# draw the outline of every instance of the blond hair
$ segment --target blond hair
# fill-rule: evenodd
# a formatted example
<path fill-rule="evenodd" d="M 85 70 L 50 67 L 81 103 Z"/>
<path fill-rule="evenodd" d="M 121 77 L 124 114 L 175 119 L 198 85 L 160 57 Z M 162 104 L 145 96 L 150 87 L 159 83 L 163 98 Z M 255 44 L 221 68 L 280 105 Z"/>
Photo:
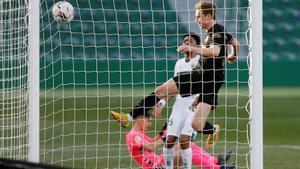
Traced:
<path fill-rule="evenodd" d="M 195 5 L 195 9 L 197 10 L 201 10 L 204 15 L 206 15 L 210 14 L 213 18 L 214 19 L 215 19 L 215 15 L 217 7 L 216 6 L 213 2 L 205 0 L 203 0 L 205 1 L 202 0 L 198 1 Z"/>

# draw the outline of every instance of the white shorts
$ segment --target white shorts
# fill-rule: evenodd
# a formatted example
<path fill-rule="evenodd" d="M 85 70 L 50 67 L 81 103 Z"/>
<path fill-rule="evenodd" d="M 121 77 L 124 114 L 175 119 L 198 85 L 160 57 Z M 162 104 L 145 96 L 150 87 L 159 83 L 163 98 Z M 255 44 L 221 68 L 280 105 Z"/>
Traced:
<path fill-rule="evenodd" d="M 175 101 L 174 105 L 173 106 L 172 112 L 168 122 L 167 132 L 167 136 L 171 136 L 169 135 L 175 136 L 179 138 L 181 135 L 185 135 L 192 136 L 193 131 L 194 131 L 191 125 L 193 117 L 194 117 L 194 111 L 192 111 L 189 104 L 185 104 L 179 101 Z"/>

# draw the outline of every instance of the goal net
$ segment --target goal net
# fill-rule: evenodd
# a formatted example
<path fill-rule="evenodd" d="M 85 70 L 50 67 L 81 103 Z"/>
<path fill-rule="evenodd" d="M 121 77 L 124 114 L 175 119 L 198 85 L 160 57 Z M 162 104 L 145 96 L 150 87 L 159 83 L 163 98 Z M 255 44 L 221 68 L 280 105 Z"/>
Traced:
<path fill-rule="evenodd" d="M 28 87 L 27 83 L 28 77 L 28 35 L 28 7 L 26 1 L 12 1 L 4 0 L 0 2 L 0 67 L 1 71 L 0 76 L 0 157 L 20 159 L 26 159 L 28 154 L 28 110 L 28 99 L 27 95 Z"/>
<path fill-rule="evenodd" d="M 40 0 L 40 133 L 40 162 L 75 168 L 139 168 L 130 156 L 125 143 L 125 136 L 131 129 L 132 123 L 128 128 L 124 128 L 117 122 L 111 118 L 110 111 L 129 112 L 136 103 L 151 92 L 158 86 L 173 76 L 175 62 L 184 56 L 175 50 L 182 42 L 183 35 L 189 32 L 194 32 L 203 38 L 205 34 L 194 22 L 196 0 L 96 0 L 67 0 L 75 9 L 75 18 L 70 24 L 59 24 L 52 17 L 51 8 L 58 0 Z M 233 155 L 229 163 L 235 163 L 238 168 L 250 168 L 249 160 L 252 146 L 250 142 L 249 133 L 251 121 L 249 90 L 249 80 L 251 48 L 250 0 L 212 0 L 218 7 L 216 19 L 231 34 L 239 41 L 241 46 L 238 61 L 233 64 L 225 63 L 225 82 L 219 93 L 218 100 L 218 107 L 210 113 L 208 121 L 221 126 L 219 142 L 211 149 L 204 148 L 207 135 L 198 134 L 194 142 L 214 156 L 224 153 L 228 150 L 233 150 Z M 27 89 L 28 51 L 27 47 L 28 19 L 28 6 L 27 1 L 1 1 L 0 43 L 1 65 L 1 91 L 0 132 L 1 137 L 0 156 L 23 159 L 27 159 L 28 121 L 27 105 L 28 101 Z M 157 134 L 170 115 L 173 102 L 169 102 L 168 107 L 164 110 L 162 118 L 158 119 L 152 118 L 152 126 L 146 134 L 153 137 Z M 158 149 L 155 153 L 160 154 L 162 149 Z"/>

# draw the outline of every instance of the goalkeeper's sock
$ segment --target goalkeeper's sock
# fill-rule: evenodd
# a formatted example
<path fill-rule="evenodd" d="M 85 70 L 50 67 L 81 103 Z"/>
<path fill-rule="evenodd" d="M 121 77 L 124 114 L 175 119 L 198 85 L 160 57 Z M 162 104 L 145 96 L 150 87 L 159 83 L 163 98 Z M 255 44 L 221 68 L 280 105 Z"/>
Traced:
<path fill-rule="evenodd" d="M 175 152 L 174 147 L 170 149 L 163 147 L 164 158 L 166 165 L 166 169 L 173 169 L 174 163 L 173 158 L 174 160 Z"/>
<path fill-rule="evenodd" d="M 184 169 L 191 169 L 192 167 L 192 151 L 191 147 L 187 148 L 189 149 L 181 150 L 181 155 L 183 163 Z"/>
<path fill-rule="evenodd" d="M 139 102 L 132 110 L 129 114 L 130 114 L 133 119 L 134 119 L 140 115 L 144 114 L 150 110 L 160 99 L 156 96 L 154 92 L 152 92 L 152 93 Z"/>
<path fill-rule="evenodd" d="M 205 124 L 205 125 L 202 131 L 203 134 L 214 134 L 215 130 L 216 130 L 212 124 L 210 122 L 206 121 Z"/>

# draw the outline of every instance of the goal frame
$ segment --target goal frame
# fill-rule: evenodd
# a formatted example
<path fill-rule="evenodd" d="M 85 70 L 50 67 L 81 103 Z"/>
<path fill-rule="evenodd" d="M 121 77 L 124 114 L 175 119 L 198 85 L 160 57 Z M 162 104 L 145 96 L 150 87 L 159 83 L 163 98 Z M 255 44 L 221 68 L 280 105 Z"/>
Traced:
<path fill-rule="evenodd" d="M 263 54 L 262 21 L 262 8 L 263 4 L 262 0 L 249 0 L 250 12 L 250 42 L 249 59 L 250 63 L 249 72 L 249 88 L 250 110 L 250 169 L 263 169 L 263 79 L 263 58 Z"/>
<path fill-rule="evenodd" d="M 29 98 L 28 105 L 28 161 L 35 162 L 39 162 L 39 142 L 40 144 L 39 136 L 40 128 L 39 124 L 40 116 L 40 105 L 39 96 L 40 88 L 39 84 L 40 80 L 40 63 L 39 65 L 40 58 L 40 54 L 39 50 L 40 42 L 39 30 L 40 26 L 40 11 L 39 13 L 40 5 L 40 0 L 29 0 L 28 17 L 28 100 Z"/>

